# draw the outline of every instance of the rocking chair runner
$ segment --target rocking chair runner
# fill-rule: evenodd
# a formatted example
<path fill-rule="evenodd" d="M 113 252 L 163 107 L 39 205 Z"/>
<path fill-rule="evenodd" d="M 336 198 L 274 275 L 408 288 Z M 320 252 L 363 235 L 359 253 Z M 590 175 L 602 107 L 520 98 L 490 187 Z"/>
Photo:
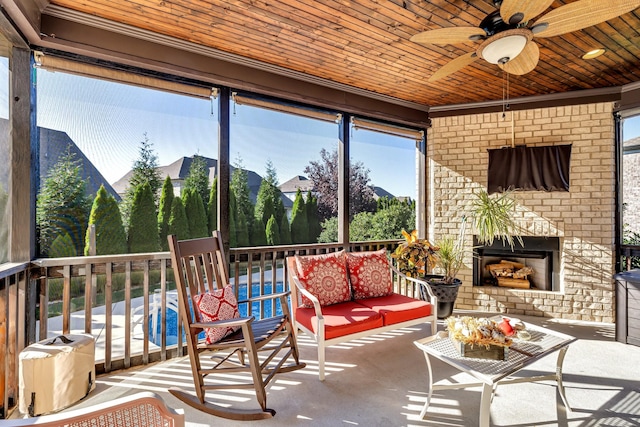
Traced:
<path fill-rule="evenodd" d="M 223 249 L 221 235 L 215 230 L 212 237 L 180 241 L 172 234 L 168 237 L 174 273 L 178 290 L 181 318 L 187 332 L 187 343 L 196 392 L 196 396 L 178 388 L 169 388 L 170 392 L 183 402 L 212 415 L 238 420 L 252 420 L 269 418 L 275 415 L 275 411 L 266 407 L 266 387 L 277 373 L 287 372 L 303 368 L 305 364 L 299 362 L 299 354 L 289 311 L 286 292 L 238 301 L 238 304 L 279 297 L 283 314 L 257 321 L 252 317 L 237 318 L 210 322 L 204 321 L 194 297 L 224 289 L 229 283 L 226 260 Z M 237 389 L 254 387 L 261 410 L 233 408 L 206 401 L 205 394 L 207 390 Z M 252 383 L 228 384 L 228 376 L 223 384 L 215 384 L 215 378 L 205 384 L 205 377 L 218 373 L 251 372 Z M 211 345 L 199 340 L 198 334 L 208 328 L 226 328 L 235 326 L 241 328 Z M 202 367 L 202 359 L 207 357 L 207 366 L 212 362 L 210 352 L 221 352 L 221 361 L 213 361 L 214 367 Z M 239 363 L 230 360 L 235 353 L 239 358 Z M 291 355 L 295 363 L 284 364 Z M 259 353 L 266 354 L 261 363 L 258 357 Z"/>

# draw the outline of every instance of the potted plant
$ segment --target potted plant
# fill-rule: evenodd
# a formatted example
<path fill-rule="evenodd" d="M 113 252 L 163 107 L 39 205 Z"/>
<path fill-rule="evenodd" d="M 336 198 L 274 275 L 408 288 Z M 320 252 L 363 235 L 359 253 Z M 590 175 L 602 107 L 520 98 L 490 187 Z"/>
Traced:
<path fill-rule="evenodd" d="M 435 265 L 436 261 L 436 252 L 438 248 L 430 244 L 428 240 L 424 239 L 418 239 L 417 230 L 413 230 L 410 234 L 402 229 L 402 234 L 405 240 L 399 244 L 391 255 L 396 261 L 398 269 L 409 277 L 416 278 L 424 278 L 427 272 L 431 270 Z"/>
<path fill-rule="evenodd" d="M 437 316 L 440 319 L 445 319 L 451 315 L 457 298 L 458 290 L 462 283 L 462 281 L 456 277 L 459 271 L 464 265 L 464 245 L 465 227 L 466 221 L 464 216 L 459 235 L 455 237 L 448 235 L 441 237 L 436 243 L 437 250 L 435 256 L 435 261 L 434 266 L 437 272 L 441 273 L 440 275 L 432 274 L 428 275 L 427 279 L 432 291 L 438 299 Z"/>
<path fill-rule="evenodd" d="M 506 192 L 495 195 L 490 195 L 484 189 L 474 193 L 474 197 L 462 218 L 459 233 L 456 237 L 447 235 L 442 237 L 433 246 L 427 239 L 418 239 L 416 229 L 410 234 L 403 230 L 403 235 L 406 241 L 399 244 L 392 256 L 397 260 L 398 268 L 410 277 L 420 277 L 425 279 L 438 299 L 438 318 L 443 319 L 451 316 L 459 288 L 462 283 L 456 276 L 464 264 L 467 217 L 471 220 L 479 243 L 490 246 L 496 238 L 513 248 L 515 238 L 522 244 L 522 240 L 516 233 L 518 228 L 513 215 L 516 203 L 510 192 Z"/>
<path fill-rule="evenodd" d="M 419 239 L 415 229 L 410 234 L 403 229 L 402 233 L 406 240 L 399 244 L 391 256 L 396 260 L 398 269 L 409 277 L 425 279 L 438 299 L 438 305 L 437 310 L 438 318 L 443 319 L 451 315 L 457 294 L 458 289 L 462 282 L 455 277 L 458 272 L 463 265 L 463 255 L 462 238 L 455 239 L 451 237 L 445 237 L 440 240 L 437 246 L 432 245 L 427 239 Z M 429 273 L 436 267 L 444 273 L 440 275 Z"/>
<path fill-rule="evenodd" d="M 515 237 L 523 247 L 522 239 L 517 232 L 519 229 L 513 215 L 516 205 L 516 201 L 512 196 L 511 191 L 506 191 L 502 193 L 494 195 L 490 195 L 484 189 L 474 193 L 475 197 L 470 204 L 469 215 L 473 219 L 473 224 L 478 242 L 483 245 L 490 246 L 496 238 L 509 245 L 513 251 Z"/>

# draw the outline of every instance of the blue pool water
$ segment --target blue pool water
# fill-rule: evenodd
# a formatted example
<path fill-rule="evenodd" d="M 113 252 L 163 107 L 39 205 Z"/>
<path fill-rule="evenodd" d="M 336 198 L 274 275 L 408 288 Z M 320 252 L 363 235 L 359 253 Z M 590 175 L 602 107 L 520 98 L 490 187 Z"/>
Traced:
<path fill-rule="evenodd" d="M 166 316 L 166 331 L 167 337 L 166 341 L 168 346 L 177 344 L 178 330 L 178 314 L 174 306 L 168 306 Z M 156 345 L 161 346 L 161 331 L 162 315 L 161 310 L 152 308 L 149 317 L 149 339 Z M 251 315 L 258 319 L 272 317 L 272 301 L 267 300 L 262 303 L 253 301 L 251 309 Z M 247 299 L 247 293 L 248 287 L 246 284 L 239 287 L 239 300 Z M 248 314 L 248 303 L 239 304 L 240 317 L 246 317 Z M 264 289 L 264 295 L 269 295 L 273 293 L 273 286 L 271 282 L 265 282 Z M 260 285 L 256 284 L 252 286 L 252 296 L 260 295 Z M 282 309 L 279 299 L 275 303 L 276 315 L 282 314 Z M 275 292 L 282 292 L 284 288 L 283 282 L 276 282 Z M 183 330 L 182 335 L 182 341 L 185 342 L 185 334 Z M 204 339 L 204 331 L 198 337 Z M 191 301 L 188 302 L 192 310 Z"/>

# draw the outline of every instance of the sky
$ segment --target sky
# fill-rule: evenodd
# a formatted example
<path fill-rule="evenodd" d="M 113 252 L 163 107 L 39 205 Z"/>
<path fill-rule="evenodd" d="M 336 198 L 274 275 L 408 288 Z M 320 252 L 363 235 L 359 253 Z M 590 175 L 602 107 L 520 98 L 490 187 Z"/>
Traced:
<path fill-rule="evenodd" d="M 167 165 L 183 156 L 200 155 L 217 159 L 218 117 L 217 102 L 67 74 L 38 70 L 37 79 L 38 90 L 37 113 L 38 126 L 66 132 L 111 184 L 129 172 L 137 157 L 140 143 L 146 136 L 158 155 L 158 165 Z M 334 150 L 338 143 L 338 124 L 326 122 L 249 106 L 233 104 L 231 115 L 231 162 L 264 176 L 267 162 L 273 162 L 280 184 L 298 175 L 305 175 L 304 168 L 313 160 L 320 160 L 320 149 Z M 353 161 L 362 162 L 370 171 L 371 184 L 382 187 L 396 196 L 415 196 L 415 141 L 359 130 L 352 133 L 351 157 Z"/>
<path fill-rule="evenodd" d="M 625 141 L 633 138 L 640 137 L 640 116 L 636 116 L 629 118 L 625 119 L 623 123 L 623 138 Z"/>
<path fill-rule="evenodd" d="M 158 156 L 158 165 L 166 165 L 183 156 L 200 155 L 217 159 L 217 142 L 218 122 L 217 101 L 179 95 L 106 81 L 67 74 L 38 70 L 37 120 L 39 126 L 66 132 L 111 184 L 128 172 L 137 158 L 141 140 L 148 138 Z M 334 123 L 325 122 L 243 105 L 233 105 L 231 115 L 231 163 L 264 175 L 267 161 L 273 162 L 281 184 L 297 175 L 305 175 L 304 168 L 313 160 L 320 160 L 320 149 L 334 150 L 338 145 L 338 126 Z M 381 187 L 397 196 L 415 196 L 415 142 L 410 140 L 361 130 L 352 130 L 351 160 L 363 163 L 368 169 L 372 184 Z M 640 116 L 625 120 L 623 135 L 625 140 L 640 136 Z M 7 102 L 0 102 L 0 117 L 8 117 Z M 8 85 L 2 85 L 0 99 L 8 100 Z M 0 61 L 1 72 L 7 68 L 7 61 Z"/>

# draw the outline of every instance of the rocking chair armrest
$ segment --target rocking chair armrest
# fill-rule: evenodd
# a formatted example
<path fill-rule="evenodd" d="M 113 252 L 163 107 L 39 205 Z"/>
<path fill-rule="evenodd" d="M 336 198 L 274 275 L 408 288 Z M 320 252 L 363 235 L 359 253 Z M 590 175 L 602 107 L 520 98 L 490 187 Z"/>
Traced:
<path fill-rule="evenodd" d="M 191 324 L 191 328 L 199 328 L 203 329 L 205 328 L 222 327 L 226 327 L 241 326 L 244 324 L 249 324 L 254 321 L 254 317 L 253 316 L 249 317 L 245 317 L 223 320 L 214 321 L 210 322 L 195 322 Z"/>
<path fill-rule="evenodd" d="M 238 301 L 239 304 L 260 301 L 281 298 L 281 299 L 290 295 L 290 291 L 286 291 L 284 292 L 276 293 L 272 294 L 268 294 L 260 296 L 253 297 Z"/>
<path fill-rule="evenodd" d="M 412 282 L 417 284 L 425 291 L 429 298 L 429 301 L 434 307 L 437 306 L 437 298 L 433 292 L 427 281 L 420 279 L 407 276 L 407 275 L 399 270 L 395 266 L 391 265 L 390 266 L 393 272 L 407 281 Z"/>

